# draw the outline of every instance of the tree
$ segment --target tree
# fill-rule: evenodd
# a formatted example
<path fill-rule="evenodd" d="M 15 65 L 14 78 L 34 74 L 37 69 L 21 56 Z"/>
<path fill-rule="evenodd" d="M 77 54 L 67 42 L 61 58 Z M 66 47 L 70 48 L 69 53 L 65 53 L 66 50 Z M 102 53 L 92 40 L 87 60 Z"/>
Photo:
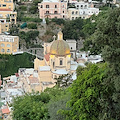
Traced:
<path fill-rule="evenodd" d="M 85 49 L 87 50 L 89 49 L 92 55 L 93 54 L 102 54 L 103 59 L 109 64 L 108 77 L 109 78 L 105 79 L 103 83 L 106 88 L 104 95 L 102 99 L 103 105 L 102 103 L 103 110 L 103 114 L 100 116 L 106 116 L 105 120 L 106 119 L 108 119 L 119 120 L 120 118 L 120 86 L 119 88 L 120 82 L 120 75 L 119 77 L 120 69 L 120 61 L 119 63 L 120 57 L 120 17 L 119 12 L 120 14 L 120 9 L 118 8 L 117 8 L 109 11 L 108 12 L 106 15 L 106 16 L 101 17 L 101 19 L 98 23 L 97 28 L 94 34 L 86 40 L 85 45 Z"/>
<path fill-rule="evenodd" d="M 15 97 L 12 105 L 13 107 L 13 119 L 18 120 L 44 120 L 49 118 L 48 111 L 46 107 L 46 103 L 48 103 L 49 99 L 50 99 L 48 94 L 46 93 L 41 93 L 41 95 L 38 94 L 40 93 L 36 93 L 32 92 L 34 93 L 24 94 L 26 95 L 22 96 L 16 98 Z"/>
<path fill-rule="evenodd" d="M 81 74 L 81 75 L 78 76 L 77 80 L 74 81 L 72 85 L 69 89 L 71 93 L 71 100 L 66 104 L 72 109 L 68 110 L 60 110 L 59 113 L 67 115 L 66 120 L 98 120 L 99 114 L 102 110 L 100 104 L 100 99 L 104 90 L 104 86 L 101 84 L 103 80 L 105 77 L 105 73 L 106 65 L 105 65 L 101 67 L 97 67 L 99 66 L 92 64 L 94 65 L 90 65 L 83 70 Z"/>
<path fill-rule="evenodd" d="M 55 78 L 56 80 L 56 85 L 59 87 L 66 87 L 70 86 L 71 83 L 72 85 L 72 81 L 73 81 L 71 77 L 73 75 L 69 74 L 65 74 L 67 75 L 62 75 L 57 78 Z"/>
<path fill-rule="evenodd" d="M 48 88 L 45 92 L 49 93 L 51 99 L 50 100 L 48 104 L 47 105 L 48 110 L 50 118 L 49 120 L 65 120 L 65 115 L 62 115 L 58 113 L 58 110 L 63 109 L 64 110 L 68 110 L 71 108 L 67 107 L 66 106 L 67 101 L 71 100 L 70 99 L 70 92 L 68 90 L 61 88 L 60 88 L 56 86 L 53 88 Z"/>
<path fill-rule="evenodd" d="M 78 40 L 80 37 L 81 36 L 83 35 L 82 30 L 81 32 L 83 24 L 83 19 L 79 18 L 78 19 L 70 21 L 66 21 L 64 25 L 63 31 L 64 35 L 64 39 L 74 39 Z"/>

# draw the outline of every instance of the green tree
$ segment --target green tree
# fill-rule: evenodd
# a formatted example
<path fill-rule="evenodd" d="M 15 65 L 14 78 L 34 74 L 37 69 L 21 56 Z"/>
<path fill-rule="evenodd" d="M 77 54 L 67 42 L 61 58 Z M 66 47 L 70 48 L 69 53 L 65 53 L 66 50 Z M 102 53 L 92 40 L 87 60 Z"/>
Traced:
<path fill-rule="evenodd" d="M 33 93 L 35 92 L 27 94 L 26 94 L 23 96 L 21 96 L 16 98 L 15 97 L 12 105 L 13 107 L 13 119 L 18 120 L 44 120 L 49 118 L 48 111 L 46 107 L 46 104 L 49 100 L 50 99 L 48 94 L 46 93 L 41 93 L 41 95 L 38 93 Z"/>
<path fill-rule="evenodd" d="M 105 79 L 103 83 L 106 88 L 104 95 L 102 99 L 103 114 L 100 116 L 107 116 L 103 119 L 108 119 L 119 120 L 120 118 L 120 94 L 120 86 L 119 88 L 120 82 L 120 75 L 119 77 L 120 69 L 120 61 L 119 63 L 120 57 L 120 17 L 119 12 L 120 14 L 120 9 L 118 8 L 108 11 L 107 15 L 100 18 L 102 19 L 98 22 L 97 28 L 94 34 L 86 40 L 85 45 L 85 49 L 87 50 L 89 49 L 92 55 L 93 54 L 102 54 L 103 59 L 109 64 L 108 77 L 109 78 Z"/>
<path fill-rule="evenodd" d="M 64 35 L 64 39 L 75 39 L 77 40 L 81 37 L 79 36 L 83 36 L 83 34 L 81 30 L 82 30 L 83 24 L 83 19 L 79 18 L 78 19 L 70 21 L 66 21 L 64 25 L 63 31 Z"/>
<path fill-rule="evenodd" d="M 59 113 L 67 115 L 66 120 L 98 120 L 99 114 L 102 110 L 100 104 L 100 99 L 102 95 L 104 90 L 104 86 L 101 84 L 105 76 L 106 72 L 105 73 L 106 65 L 102 66 L 101 68 L 96 65 L 92 64 L 94 65 L 90 65 L 84 69 L 81 73 L 82 74 L 78 76 L 77 80 L 74 81 L 72 85 L 69 89 L 71 93 L 71 100 L 66 104 L 72 109 L 70 110 L 60 110 Z"/>

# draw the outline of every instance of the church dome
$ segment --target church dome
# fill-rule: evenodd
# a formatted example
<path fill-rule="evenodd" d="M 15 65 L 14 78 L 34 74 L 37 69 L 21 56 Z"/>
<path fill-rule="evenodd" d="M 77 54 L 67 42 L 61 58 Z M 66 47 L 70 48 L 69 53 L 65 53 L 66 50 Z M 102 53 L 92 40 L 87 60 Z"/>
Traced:
<path fill-rule="evenodd" d="M 67 42 L 63 40 L 63 35 L 61 31 L 58 33 L 58 40 L 55 40 L 52 44 L 50 50 L 50 54 L 60 56 L 62 56 L 70 54 L 70 50 L 69 46 Z"/>

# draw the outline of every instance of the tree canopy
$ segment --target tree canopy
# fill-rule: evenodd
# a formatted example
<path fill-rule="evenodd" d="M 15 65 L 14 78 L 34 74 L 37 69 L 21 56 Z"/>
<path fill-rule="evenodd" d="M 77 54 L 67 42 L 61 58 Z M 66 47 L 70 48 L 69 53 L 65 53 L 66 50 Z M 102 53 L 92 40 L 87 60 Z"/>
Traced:
<path fill-rule="evenodd" d="M 120 96 L 119 97 L 120 91 L 120 86 L 119 88 L 120 82 L 120 75 L 119 77 L 120 69 L 120 61 L 119 63 L 120 57 L 120 17 L 119 12 L 120 14 L 120 9 L 118 8 L 116 8 L 108 11 L 105 16 L 101 16 L 101 18 L 97 24 L 97 28 L 95 32 L 85 41 L 85 49 L 87 50 L 89 49 L 92 55 L 93 54 L 101 54 L 104 60 L 109 63 L 108 77 L 104 80 L 104 84 L 106 87 L 106 93 L 104 94 L 103 101 L 104 101 L 102 105 L 103 105 L 103 107 L 104 115 L 101 116 L 107 115 L 108 119 L 112 119 L 119 120 L 120 118 L 120 100 L 119 102 Z"/>

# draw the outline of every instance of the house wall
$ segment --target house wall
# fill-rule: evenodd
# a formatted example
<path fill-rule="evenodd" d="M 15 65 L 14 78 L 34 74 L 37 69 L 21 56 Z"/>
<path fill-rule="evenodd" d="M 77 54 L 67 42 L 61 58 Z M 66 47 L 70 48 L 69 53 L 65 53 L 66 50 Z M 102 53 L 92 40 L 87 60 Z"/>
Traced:
<path fill-rule="evenodd" d="M 9 9 L 13 11 L 14 9 L 14 5 L 13 0 L 0 0 L 0 9 Z"/>
<path fill-rule="evenodd" d="M 34 60 L 34 69 L 37 70 L 38 70 L 39 66 L 45 66 L 45 61 L 44 60 L 40 60 L 37 58 L 35 59 Z"/>
<path fill-rule="evenodd" d="M 40 82 L 52 82 L 52 76 L 51 71 L 38 71 L 39 79 L 40 77 Z"/>
<path fill-rule="evenodd" d="M 39 15 L 39 16 L 41 19 L 44 18 L 56 18 L 54 17 L 61 18 L 67 18 L 67 2 L 52 2 L 48 1 L 44 2 L 44 0 L 42 3 L 38 3 Z M 47 7 L 48 5 L 49 7 L 50 8 Z"/>
<path fill-rule="evenodd" d="M 76 19 L 80 17 L 79 14 L 79 10 L 75 8 L 69 8 L 68 11 L 67 15 L 68 19 L 72 20 Z"/>
<path fill-rule="evenodd" d="M 6 32 L 9 31 L 9 27 L 10 23 L 8 21 L 7 23 L 5 19 L 0 19 L 0 35 L 2 32 Z"/>
<path fill-rule="evenodd" d="M 0 35 L 0 54 L 12 54 L 13 52 L 17 52 L 17 51 L 19 47 L 19 37 L 17 36 L 10 38 L 12 37 L 8 36 L 3 35 L 5 36 Z M 4 50 L 4 51 L 3 52 L 3 50 Z"/>
<path fill-rule="evenodd" d="M 8 19 L 6 18 L 10 19 L 10 22 L 16 24 L 17 12 L 14 12 L 10 10 L 8 11 L 9 10 L 5 10 L 1 9 L 3 10 L 0 9 L 0 19 Z"/>

